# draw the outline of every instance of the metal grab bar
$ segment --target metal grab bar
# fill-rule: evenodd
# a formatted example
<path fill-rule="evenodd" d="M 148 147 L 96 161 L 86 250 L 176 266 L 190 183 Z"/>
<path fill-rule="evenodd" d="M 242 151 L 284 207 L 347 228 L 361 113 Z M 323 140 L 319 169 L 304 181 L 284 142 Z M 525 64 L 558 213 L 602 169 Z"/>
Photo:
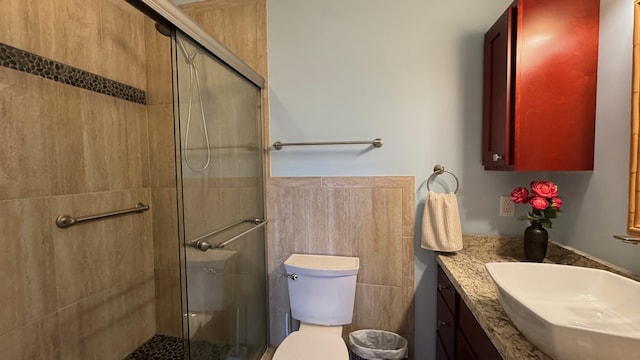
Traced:
<path fill-rule="evenodd" d="M 250 223 L 257 224 L 265 220 L 257 218 L 252 218 L 250 219 L 244 219 L 217 229 L 211 232 L 187 242 L 192 244 L 204 239 L 211 237 L 217 234 L 225 231 L 233 227 L 246 223 Z"/>
<path fill-rule="evenodd" d="M 70 215 L 61 215 L 56 218 L 56 225 L 60 228 L 67 228 L 74 225 L 84 222 L 92 221 L 97 220 L 103 218 L 116 216 L 128 214 L 133 213 L 141 213 L 145 211 L 149 210 L 150 206 L 143 203 L 137 203 L 134 208 L 126 209 L 104 213 L 80 217 L 74 217 Z"/>
<path fill-rule="evenodd" d="M 269 221 L 265 219 L 254 218 L 250 219 L 244 220 L 231 224 L 207 234 L 206 234 L 188 242 L 187 245 L 193 247 L 202 251 L 206 251 L 212 249 L 222 248 L 232 242 L 252 231 L 256 229 L 265 225 Z M 242 223 L 253 223 L 255 226 L 219 244 L 212 244 L 205 240 L 205 239 Z"/>
<path fill-rule="evenodd" d="M 201 150 L 205 150 L 212 149 L 210 150 L 229 149 L 245 149 L 245 148 L 249 151 L 254 151 L 257 149 L 257 145 L 254 143 L 248 143 L 246 144 L 234 145 L 230 145 L 212 146 L 208 148 L 207 147 L 187 148 L 183 150 L 188 151 Z"/>
<path fill-rule="evenodd" d="M 272 146 L 276 150 L 281 150 L 285 146 L 298 146 L 321 145 L 340 145 L 363 144 L 368 144 L 372 145 L 376 148 L 379 148 L 383 146 L 383 139 L 377 138 L 371 141 L 347 141 L 325 142 L 308 142 L 288 143 L 284 143 L 280 141 L 274 142 Z"/>

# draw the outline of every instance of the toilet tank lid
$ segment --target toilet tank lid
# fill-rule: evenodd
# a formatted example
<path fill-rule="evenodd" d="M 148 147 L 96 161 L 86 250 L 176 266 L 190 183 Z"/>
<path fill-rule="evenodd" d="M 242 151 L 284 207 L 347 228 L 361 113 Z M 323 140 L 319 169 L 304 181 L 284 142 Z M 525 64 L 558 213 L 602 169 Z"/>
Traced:
<path fill-rule="evenodd" d="M 359 267 L 359 258 L 355 257 L 320 255 L 298 254 L 292 254 L 284 263 L 285 269 L 289 272 L 293 272 L 301 274 L 320 276 L 344 276 L 357 274 Z"/>

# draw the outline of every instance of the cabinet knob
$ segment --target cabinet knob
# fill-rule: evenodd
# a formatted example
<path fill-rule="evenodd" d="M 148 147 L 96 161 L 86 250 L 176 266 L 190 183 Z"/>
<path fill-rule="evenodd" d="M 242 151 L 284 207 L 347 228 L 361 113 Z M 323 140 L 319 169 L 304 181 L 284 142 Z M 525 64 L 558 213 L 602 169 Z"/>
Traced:
<path fill-rule="evenodd" d="M 449 326 L 449 322 L 443 321 L 438 321 L 438 327 L 445 326 Z"/>
<path fill-rule="evenodd" d="M 503 159 L 503 156 L 500 155 L 496 153 L 495 152 L 492 156 L 492 160 L 495 162 L 496 162 Z"/>
<path fill-rule="evenodd" d="M 444 284 L 438 284 L 438 289 L 441 290 L 445 290 L 449 289 L 449 286 Z"/>

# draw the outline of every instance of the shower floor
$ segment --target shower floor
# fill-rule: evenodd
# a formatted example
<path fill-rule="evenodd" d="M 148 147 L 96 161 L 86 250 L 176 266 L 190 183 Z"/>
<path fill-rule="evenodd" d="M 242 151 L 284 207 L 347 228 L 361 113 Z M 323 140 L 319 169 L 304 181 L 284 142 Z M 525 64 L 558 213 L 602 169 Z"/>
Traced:
<path fill-rule="evenodd" d="M 184 360 L 183 340 L 181 338 L 162 335 L 154 335 L 154 336 L 122 360 Z M 201 341 L 192 341 L 190 345 L 190 360 L 222 360 L 226 359 L 225 355 L 231 347 L 224 346 Z"/>

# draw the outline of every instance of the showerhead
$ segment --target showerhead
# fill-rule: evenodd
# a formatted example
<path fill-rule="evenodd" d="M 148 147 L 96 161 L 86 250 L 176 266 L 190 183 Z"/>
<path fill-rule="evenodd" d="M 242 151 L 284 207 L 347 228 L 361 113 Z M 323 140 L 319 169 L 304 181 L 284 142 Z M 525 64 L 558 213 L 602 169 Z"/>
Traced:
<path fill-rule="evenodd" d="M 195 58 L 196 52 L 190 53 L 188 52 L 183 43 L 178 37 L 176 43 L 177 41 L 178 46 L 185 57 L 185 61 L 189 64 L 193 63 Z M 169 26 L 165 24 L 160 22 L 156 22 L 155 25 L 156 30 L 163 35 L 169 37 L 171 36 L 171 30 Z"/>
<path fill-rule="evenodd" d="M 155 25 L 156 30 L 163 35 L 168 37 L 171 35 L 171 31 L 169 27 L 166 25 L 159 22 L 156 22 Z"/>

